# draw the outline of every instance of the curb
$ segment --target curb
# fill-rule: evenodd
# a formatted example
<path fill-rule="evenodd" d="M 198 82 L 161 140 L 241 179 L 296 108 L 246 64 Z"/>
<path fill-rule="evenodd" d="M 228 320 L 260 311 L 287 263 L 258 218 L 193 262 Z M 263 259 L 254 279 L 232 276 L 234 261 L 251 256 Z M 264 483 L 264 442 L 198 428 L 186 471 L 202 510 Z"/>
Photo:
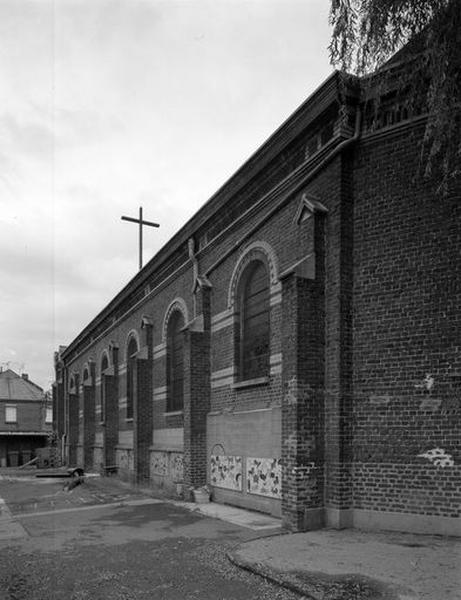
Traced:
<path fill-rule="evenodd" d="M 347 574 L 331 577 L 318 573 L 304 572 L 306 579 L 310 577 L 312 581 L 300 581 L 296 573 L 283 573 L 272 568 L 261 562 L 254 562 L 241 558 L 238 554 L 238 550 L 245 542 L 226 554 L 228 560 L 234 565 L 242 569 L 257 575 L 304 598 L 311 600 L 323 600 L 327 597 L 332 598 L 356 600 L 417 600 L 417 596 L 410 592 L 396 589 L 393 585 L 385 583 L 363 575 Z M 362 585 L 366 588 L 362 591 L 355 589 L 350 591 L 346 589 L 351 585 Z M 337 594 L 333 588 L 338 588 Z"/>
<path fill-rule="evenodd" d="M 313 595 L 305 590 L 301 585 L 287 579 L 285 577 L 260 563 L 254 563 L 240 559 L 234 552 L 228 552 L 226 554 L 231 563 L 242 569 L 257 575 L 267 580 L 268 581 L 304 597 L 314 600 L 321 600 L 321 596 Z"/>

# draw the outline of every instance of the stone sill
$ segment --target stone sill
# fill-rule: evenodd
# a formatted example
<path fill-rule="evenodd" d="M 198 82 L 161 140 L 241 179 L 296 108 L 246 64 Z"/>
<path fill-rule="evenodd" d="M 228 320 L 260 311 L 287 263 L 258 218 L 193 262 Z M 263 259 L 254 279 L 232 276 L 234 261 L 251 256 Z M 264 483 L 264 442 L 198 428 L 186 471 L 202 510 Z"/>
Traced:
<path fill-rule="evenodd" d="M 133 418 L 127 418 L 124 420 L 128 423 L 129 423 L 133 422 Z"/>
<path fill-rule="evenodd" d="M 183 415 L 183 411 L 181 410 L 182 411 L 178 411 L 164 412 L 163 415 L 165 417 L 176 416 Z"/>
<path fill-rule="evenodd" d="M 259 386 L 266 385 L 269 383 L 270 379 L 266 376 L 267 377 L 263 377 L 240 381 L 231 384 L 231 389 L 243 389 L 243 388 Z"/>

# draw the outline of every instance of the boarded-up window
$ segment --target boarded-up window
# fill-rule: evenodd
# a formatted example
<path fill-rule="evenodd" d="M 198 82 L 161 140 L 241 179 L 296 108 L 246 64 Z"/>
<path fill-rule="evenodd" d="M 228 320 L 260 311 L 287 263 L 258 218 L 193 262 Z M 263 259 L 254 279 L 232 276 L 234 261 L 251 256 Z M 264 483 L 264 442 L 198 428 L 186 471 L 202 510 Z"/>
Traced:
<path fill-rule="evenodd" d="M 250 264 L 242 279 L 243 287 L 241 295 L 240 334 L 240 345 L 239 378 L 245 380 L 267 376 L 269 372 L 270 340 L 270 300 L 269 279 L 266 267 L 262 262 L 256 261 Z"/>
<path fill-rule="evenodd" d="M 184 358 L 183 335 L 184 320 L 182 314 L 178 311 L 174 311 L 168 323 L 167 336 L 167 412 L 182 411 L 184 402 Z"/>
<path fill-rule="evenodd" d="M 100 394 L 99 401 L 100 417 L 100 421 L 103 422 L 105 421 L 105 381 L 104 372 L 109 367 L 107 355 L 103 355 L 101 363 L 101 375 Z"/>
<path fill-rule="evenodd" d="M 136 339 L 132 337 L 128 345 L 127 354 L 127 407 L 126 418 L 129 419 L 133 418 L 133 409 L 135 390 L 135 377 L 136 355 L 138 351 L 138 347 Z"/>
<path fill-rule="evenodd" d="M 5 410 L 5 423 L 16 423 L 17 421 L 17 407 L 13 405 L 6 405 Z"/>

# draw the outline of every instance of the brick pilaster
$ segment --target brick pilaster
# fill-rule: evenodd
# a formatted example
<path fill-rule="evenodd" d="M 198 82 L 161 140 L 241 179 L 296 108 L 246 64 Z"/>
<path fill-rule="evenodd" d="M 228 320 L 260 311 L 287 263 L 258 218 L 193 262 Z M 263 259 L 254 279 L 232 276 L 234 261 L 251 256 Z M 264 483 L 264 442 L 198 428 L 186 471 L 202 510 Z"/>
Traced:
<path fill-rule="evenodd" d="M 53 419 L 52 428 L 53 426 L 53 431 L 57 433 L 58 429 L 57 423 L 58 401 L 58 395 L 57 384 L 55 381 L 52 385 L 52 403 Z"/>
<path fill-rule="evenodd" d="M 152 443 L 153 413 L 153 327 L 149 319 L 145 318 L 142 324 L 145 346 L 139 351 L 136 361 L 134 382 L 133 435 L 134 469 L 137 483 L 147 482 L 150 477 L 150 447 Z"/>
<path fill-rule="evenodd" d="M 93 448 L 95 436 L 95 382 L 94 365 L 91 365 L 91 371 L 89 380 L 83 384 L 83 446 L 84 444 L 83 452 L 84 470 L 90 470 L 93 466 Z"/>
<path fill-rule="evenodd" d="M 111 467 L 115 465 L 115 448 L 118 442 L 118 359 L 119 351 L 117 346 L 111 345 L 111 367 L 107 369 L 102 376 L 101 386 L 104 386 L 105 411 L 104 434 L 103 438 L 104 442 L 104 467 Z"/>
<path fill-rule="evenodd" d="M 196 286 L 195 293 L 197 310 L 201 311 L 195 319 L 184 332 L 184 340 L 185 356 L 184 366 L 185 372 L 184 387 L 184 481 L 186 488 L 195 488 L 206 484 L 207 477 L 206 420 L 210 404 L 210 287 L 207 283 Z"/>
<path fill-rule="evenodd" d="M 331 211 L 328 221 L 328 250 L 326 258 L 326 280 L 325 285 L 327 318 L 326 325 L 326 387 L 325 410 L 325 458 L 326 478 L 325 501 L 328 526 L 347 527 L 352 525 L 351 511 L 352 507 L 352 425 L 353 403 L 352 378 L 352 299 L 353 267 L 353 205 L 351 155 L 341 158 L 341 179 L 338 183 L 337 209 Z"/>
<path fill-rule="evenodd" d="M 70 393 L 68 397 L 69 407 L 69 416 L 68 439 L 68 458 L 70 466 L 76 466 L 77 462 L 78 429 L 79 425 L 79 398 L 77 393 Z"/>
<path fill-rule="evenodd" d="M 324 377 L 324 275 L 323 217 L 316 215 L 314 269 L 307 269 L 300 263 L 297 268 L 282 275 L 282 382 L 283 386 L 282 409 L 282 515 L 285 526 L 295 531 L 321 528 L 324 523 Z"/>
<path fill-rule="evenodd" d="M 53 411 L 56 410 L 56 416 L 53 416 L 55 429 L 60 440 L 65 432 L 65 389 L 63 377 L 61 374 L 61 379 L 57 381 L 55 389 L 56 389 L 56 404 L 53 408 Z"/>

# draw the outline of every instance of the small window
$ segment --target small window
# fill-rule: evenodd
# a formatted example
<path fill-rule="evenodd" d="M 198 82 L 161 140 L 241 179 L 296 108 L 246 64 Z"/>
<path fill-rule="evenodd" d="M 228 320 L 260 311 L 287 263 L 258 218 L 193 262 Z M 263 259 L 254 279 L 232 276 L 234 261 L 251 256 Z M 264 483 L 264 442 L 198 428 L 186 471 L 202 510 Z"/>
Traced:
<path fill-rule="evenodd" d="M 133 336 L 128 344 L 127 355 L 127 408 L 126 419 L 133 419 L 133 409 L 135 390 L 134 391 L 135 383 L 135 377 L 136 355 L 138 351 L 138 345 L 136 340 Z"/>
<path fill-rule="evenodd" d="M 168 324 L 167 335 L 167 412 L 182 411 L 184 402 L 184 360 L 183 333 L 184 321 L 181 312 L 177 310 L 173 312 Z"/>
<path fill-rule="evenodd" d="M 46 410 L 45 423 L 47 424 L 51 424 L 53 421 L 53 412 L 52 408 L 48 408 L 47 406 Z"/>
<path fill-rule="evenodd" d="M 5 423 L 16 423 L 17 421 L 17 407 L 12 405 L 6 405 L 5 410 Z"/>
<path fill-rule="evenodd" d="M 238 369 L 239 379 L 243 381 L 267 376 L 269 375 L 270 341 L 270 292 L 268 272 L 264 264 L 258 260 L 249 265 L 243 276 L 240 303 L 240 327 L 238 344 L 239 354 Z"/>

